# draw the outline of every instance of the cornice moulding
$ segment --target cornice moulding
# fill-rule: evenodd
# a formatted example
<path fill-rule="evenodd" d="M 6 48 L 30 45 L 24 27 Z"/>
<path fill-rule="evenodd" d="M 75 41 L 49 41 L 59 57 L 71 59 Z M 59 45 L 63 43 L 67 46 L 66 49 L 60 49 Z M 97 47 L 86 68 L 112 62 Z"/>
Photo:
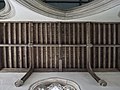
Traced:
<path fill-rule="evenodd" d="M 40 0 L 14 0 L 26 7 L 33 11 L 45 16 L 54 18 L 63 20 L 67 20 L 81 18 L 89 16 L 103 12 L 112 8 L 116 6 L 120 5 L 120 0 L 95 0 L 91 2 L 84 5 L 79 6 L 71 9 L 65 10 L 61 10 L 53 7 L 45 3 L 44 3 Z"/>
<path fill-rule="evenodd" d="M 5 0 L 5 7 L 1 10 L 0 11 L 0 19 L 5 19 L 9 18 L 13 16 L 15 12 L 14 8 L 10 1 L 11 0 Z"/>

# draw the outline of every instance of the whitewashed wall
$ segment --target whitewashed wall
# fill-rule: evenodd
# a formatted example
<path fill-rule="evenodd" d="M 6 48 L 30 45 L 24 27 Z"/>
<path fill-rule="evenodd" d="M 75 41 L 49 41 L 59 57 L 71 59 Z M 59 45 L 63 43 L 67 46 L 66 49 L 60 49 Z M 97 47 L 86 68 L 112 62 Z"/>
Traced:
<path fill-rule="evenodd" d="M 14 0 L 10 0 L 13 5 L 15 9 L 15 16 L 9 19 L 5 19 L 1 20 L 0 21 L 90 21 L 105 22 L 120 22 L 120 16 L 119 18 L 120 10 L 120 5 L 110 9 L 101 13 L 97 14 L 82 18 L 69 20 L 61 20 L 48 17 L 41 15 L 21 5 Z"/>

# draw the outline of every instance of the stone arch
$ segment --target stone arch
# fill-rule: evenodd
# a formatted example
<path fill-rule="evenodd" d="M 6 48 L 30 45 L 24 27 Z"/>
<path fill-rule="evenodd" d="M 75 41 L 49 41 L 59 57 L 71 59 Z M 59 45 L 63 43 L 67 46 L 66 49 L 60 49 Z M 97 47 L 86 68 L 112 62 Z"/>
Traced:
<path fill-rule="evenodd" d="M 84 5 L 79 6 L 68 10 L 63 10 L 57 9 L 52 7 L 47 4 L 44 3 L 40 0 L 15 0 L 18 2 L 28 8 L 40 14 L 50 17 L 58 19 L 68 20 L 71 19 L 75 19 L 84 17 L 100 13 L 101 12 L 105 11 L 114 7 L 118 5 L 120 5 L 120 0 L 95 0 L 91 2 Z"/>

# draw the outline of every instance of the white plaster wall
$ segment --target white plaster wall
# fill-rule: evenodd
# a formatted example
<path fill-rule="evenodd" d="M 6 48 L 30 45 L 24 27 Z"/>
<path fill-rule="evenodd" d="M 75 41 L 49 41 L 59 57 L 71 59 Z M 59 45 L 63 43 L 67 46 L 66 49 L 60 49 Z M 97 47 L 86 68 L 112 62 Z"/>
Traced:
<path fill-rule="evenodd" d="M 120 17 L 118 16 L 120 12 L 120 5 L 110 9 L 101 13 L 97 14 L 82 18 L 69 20 L 61 20 L 48 17 L 41 15 L 21 5 L 14 0 L 10 0 L 13 5 L 15 9 L 15 16 L 9 19 L 1 20 L 0 21 L 91 21 L 106 22 L 120 22 Z"/>
<path fill-rule="evenodd" d="M 35 82 L 39 80 L 41 80 L 53 77 L 63 78 L 72 80 L 78 84 L 81 88 L 81 90 L 120 90 L 120 72 L 106 72 L 102 73 L 100 72 L 96 74 L 100 76 L 100 77 L 108 82 L 108 86 L 104 87 L 99 86 L 95 80 L 86 72 L 63 72 L 65 73 L 57 72 L 51 73 L 53 72 L 49 73 L 33 73 L 30 77 L 25 83 L 22 87 L 15 87 L 14 82 L 22 77 L 25 73 L 0 73 L 0 90 L 28 90 L 29 86 Z"/>

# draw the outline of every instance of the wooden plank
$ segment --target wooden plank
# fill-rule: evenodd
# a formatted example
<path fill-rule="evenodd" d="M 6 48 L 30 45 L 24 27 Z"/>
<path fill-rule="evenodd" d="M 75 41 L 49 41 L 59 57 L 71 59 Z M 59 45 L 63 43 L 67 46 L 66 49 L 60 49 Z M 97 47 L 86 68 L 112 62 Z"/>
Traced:
<path fill-rule="evenodd" d="M 108 68 L 111 68 L 111 47 L 109 47 L 108 50 Z M 108 24 L 108 44 L 111 44 L 111 24 Z"/>
<path fill-rule="evenodd" d="M 67 29 L 66 25 L 68 24 L 64 23 L 64 44 L 67 44 Z M 67 55 L 66 46 L 64 49 L 65 53 L 64 51 L 64 61 L 65 59 L 64 64 L 64 68 L 67 68 Z"/>
<path fill-rule="evenodd" d="M 57 51 L 55 46 L 54 48 L 54 55 L 55 53 L 54 58 L 54 68 L 57 68 Z"/>
<path fill-rule="evenodd" d="M 49 34 L 50 44 L 52 44 L 52 26 L 50 22 L 49 25 L 49 32 L 50 36 Z M 53 67 L 52 62 L 52 56 L 53 58 L 52 53 L 52 47 L 50 47 L 50 68 L 52 68 Z"/>
<path fill-rule="evenodd" d="M 14 68 L 17 68 L 17 50 L 15 46 L 14 49 Z M 14 44 L 18 43 L 16 42 L 17 34 L 16 27 L 16 23 L 14 23 L 13 26 L 14 38 Z"/>
<path fill-rule="evenodd" d="M 117 30 L 116 31 L 117 27 L 116 29 L 116 24 L 114 24 L 113 27 L 113 44 L 116 44 L 116 40 Z M 113 47 L 113 68 L 116 68 L 116 49 L 117 48 Z"/>
<path fill-rule="evenodd" d="M 4 28 L 4 23 L 0 23 L 0 32 L 1 30 L 0 37 L 1 35 L 0 39 L 0 43 L 2 43 L 3 37 L 4 39 L 3 34 L 4 30 L 5 26 Z M 3 53 L 2 55 L 3 52 L 3 48 L 0 48 L 0 71 L 4 66 L 3 67 L 4 64 L 2 59 L 5 59 L 3 58 L 2 57 Z"/>
<path fill-rule="evenodd" d="M 77 44 L 80 44 L 80 23 L 77 23 Z M 81 48 L 77 47 L 77 64 L 79 69 L 80 67 L 80 62 L 81 64 L 80 59 L 80 49 Z"/>
<path fill-rule="evenodd" d="M 73 47 L 73 68 L 77 67 L 76 66 L 76 57 L 75 59 L 76 56 L 75 51 L 75 47 Z M 73 43 L 74 45 L 76 40 L 75 39 L 76 34 L 75 36 L 76 29 L 75 31 L 75 23 L 72 24 L 73 30 L 72 29 L 73 37 Z"/>
<path fill-rule="evenodd" d="M 82 33 L 81 37 L 82 37 L 81 43 L 84 44 L 85 43 L 84 34 L 85 36 L 84 29 L 84 23 L 81 23 L 81 35 Z M 85 61 L 85 57 L 84 56 L 85 52 L 84 54 L 84 48 L 82 46 L 81 51 L 82 49 L 81 55 L 82 53 L 82 67 L 84 70 L 85 64 L 84 66 Z"/>
<path fill-rule="evenodd" d="M 41 23 L 39 24 L 40 30 L 40 43 L 43 44 L 43 23 Z M 41 68 L 43 68 L 43 47 L 41 47 Z"/>
<path fill-rule="evenodd" d="M 45 44 L 48 44 L 48 27 L 47 29 L 48 26 L 47 25 L 49 24 L 45 23 Z M 45 62 L 46 60 L 45 67 L 48 68 L 48 48 L 46 46 L 45 51 L 45 52 L 46 57 L 45 55 L 46 59 Z"/>
<path fill-rule="evenodd" d="M 29 70 L 26 68 L 3 68 L 0 72 L 12 72 L 10 73 L 15 72 L 21 73 L 26 72 Z M 48 69 L 44 68 L 38 68 L 33 70 L 35 71 L 33 72 L 59 72 L 59 70 L 57 67 L 56 69 L 54 68 L 50 69 L 52 68 L 46 68 Z M 108 68 L 103 69 L 101 68 L 102 69 L 95 68 L 97 69 L 93 69 L 93 71 L 98 72 L 119 72 L 119 70 L 115 68 L 108 69 Z M 87 70 L 85 69 L 78 69 L 74 68 L 76 69 L 72 68 L 74 69 L 67 68 L 62 70 L 64 72 L 87 72 Z"/>
<path fill-rule="evenodd" d="M 21 69 L 23 66 L 22 53 L 22 49 L 23 48 L 19 47 L 19 64 Z M 21 23 L 18 23 L 18 27 L 19 37 L 19 44 L 21 44 L 22 40 L 22 32 L 21 27 Z"/>
<path fill-rule="evenodd" d="M 97 60 L 96 55 L 96 49 L 97 48 L 93 47 L 93 68 L 96 68 L 96 58 Z M 96 38 L 95 40 L 96 36 L 96 31 L 95 22 L 93 25 L 93 44 L 96 44 Z"/>
<path fill-rule="evenodd" d="M 38 23 L 36 23 L 35 26 L 35 36 L 36 38 L 35 43 L 38 44 L 39 42 L 39 34 Z M 36 47 L 36 67 L 39 68 L 39 50 L 38 49 L 40 48 Z"/>
<path fill-rule="evenodd" d="M 102 48 L 98 47 L 98 68 L 101 68 L 101 49 Z M 98 25 L 98 44 L 102 43 L 101 42 L 101 28 L 99 23 Z"/>
<path fill-rule="evenodd" d="M 105 70 L 106 66 L 106 48 L 104 46 L 103 51 L 103 67 Z M 107 25 L 103 24 L 103 44 L 106 44 L 106 26 Z"/>
<path fill-rule="evenodd" d="M 12 51 L 11 53 L 12 49 L 10 46 L 8 49 L 9 57 L 8 55 L 9 61 L 9 68 L 12 68 L 13 64 L 12 66 Z M 8 23 L 8 29 L 7 27 L 8 31 L 8 43 L 11 44 L 11 23 Z"/>
<path fill-rule="evenodd" d="M 63 69 L 62 68 L 62 60 L 59 60 L 59 70 L 61 73 Z"/>
<path fill-rule="evenodd" d="M 6 51 L 6 47 L 3 47 L 3 53 L 4 57 L 3 55 L 4 59 L 4 67 L 7 68 L 7 61 L 6 57 L 7 53 Z M 4 23 L 3 30 L 3 43 L 6 44 L 6 31 L 5 26 L 6 28 L 6 23 Z"/>
<path fill-rule="evenodd" d="M 71 61 L 71 47 L 69 47 L 69 68 L 73 67 L 70 65 L 72 64 Z M 69 28 L 68 26 L 69 30 L 68 32 L 69 34 L 69 44 L 71 44 L 71 31 L 70 22 L 69 24 Z"/>
<path fill-rule="evenodd" d="M 25 68 L 28 68 L 28 63 L 27 65 L 28 61 L 27 55 L 28 55 L 27 51 L 27 47 L 24 47 L 24 59 L 25 61 L 24 62 Z M 24 29 L 24 43 L 27 44 L 27 24 L 25 22 L 23 27 Z"/>
<path fill-rule="evenodd" d="M 118 59 L 117 63 L 118 61 L 117 67 L 120 71 L 120 48 L 118 48 L 118 54 L 117 61 Z M 117 34 L 118 44 L 120 44 L 120 24 L 118 24 L 118 33 Z"/>

